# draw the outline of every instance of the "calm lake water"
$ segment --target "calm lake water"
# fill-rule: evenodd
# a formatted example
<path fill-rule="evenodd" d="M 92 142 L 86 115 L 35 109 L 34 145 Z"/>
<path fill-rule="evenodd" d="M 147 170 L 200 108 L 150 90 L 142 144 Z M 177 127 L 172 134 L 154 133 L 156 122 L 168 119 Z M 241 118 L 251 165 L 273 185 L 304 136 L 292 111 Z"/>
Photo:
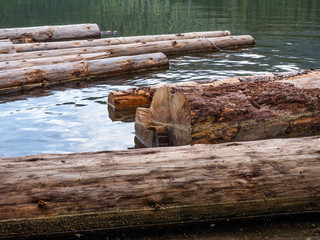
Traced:
<path fill-rule="evenodd" d="M 107 106 L 107 97 L 111 91 L 127 89 L 134 86 L 150 85 L 154 84 L 216 79 L 236 75 L 248 75 L 295 70 L 300 69 L 319 68 L 320 48 L 320 0 L 164 0 L 160 1 L 150 0 L 0 0 L 0 28 L 45 25 L 69 24 L 90 22 L 98 23 L 102 30 L 116 30 L 123 36 L 217 30 L 229 30 L 234 34 L 251 34 L 256 40 L 257 44 L 255 48 L 243 49 L 236 51 L 228 51 L 191 54 L 170 58 L 171 65 L 169 70 L 156 71 L 118 76 L 97 81 L 37 90 L 18 95 L 0 96 L 0 157 L 48 153 L 61 153 L 125 149 L 134 147 L 134 123 L 126 123 L 110 120 Z"/>

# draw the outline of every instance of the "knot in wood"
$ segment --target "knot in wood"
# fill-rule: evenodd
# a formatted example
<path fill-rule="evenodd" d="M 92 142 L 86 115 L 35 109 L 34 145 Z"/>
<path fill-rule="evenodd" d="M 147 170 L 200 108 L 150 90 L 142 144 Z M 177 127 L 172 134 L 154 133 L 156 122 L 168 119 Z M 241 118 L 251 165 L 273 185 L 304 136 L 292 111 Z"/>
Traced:
<path fill-rule="evenodd" d="M 42 200 L 38 200 L 38 204 L 37 202 L 39 208 L 42 209 L 46 209 L 46 205 L 44 201 Z"/>
<path fill-rule="evenodd" d="M 251 174 L 247 174 L 246 173 L 245 178 L 247 181 L 251 181 L 252 179 L 252 175 Z"/>

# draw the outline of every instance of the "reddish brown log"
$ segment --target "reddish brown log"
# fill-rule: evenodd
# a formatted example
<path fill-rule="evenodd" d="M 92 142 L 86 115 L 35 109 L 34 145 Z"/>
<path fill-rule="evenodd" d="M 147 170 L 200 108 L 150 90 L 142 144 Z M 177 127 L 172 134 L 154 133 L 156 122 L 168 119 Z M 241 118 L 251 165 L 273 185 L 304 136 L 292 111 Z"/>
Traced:
<path fill-rule="evenodd" d="M 227 83 L 207 84 L 190 87 L 163 87 L 157 90 L 153 98 L 150 109 L 150 118 L 149 129 L 160 126 L 166 128 L 169 144 L 174 146 L 201 143 L 209 144 L 233 141 L 244 141 L 284 137 L 300 137 L 320 134 L 320 79 L 311 78 L 301 81 L 296 77 L 279 81 L 251 81 Z M 152 141 L 145 145 L 153 145 Z M 143 139 L 142 135 L 137 137 Z"/>

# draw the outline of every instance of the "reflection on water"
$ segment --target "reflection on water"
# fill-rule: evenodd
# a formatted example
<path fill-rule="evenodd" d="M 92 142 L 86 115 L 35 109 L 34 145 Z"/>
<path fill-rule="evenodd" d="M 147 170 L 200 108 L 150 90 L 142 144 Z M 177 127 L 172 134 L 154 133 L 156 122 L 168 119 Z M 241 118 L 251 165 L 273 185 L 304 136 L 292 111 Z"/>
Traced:
<path fill-rule="evenodd" d="M 111 121 L 107 106 L 107 95 L 112 91 L 138 86 L 178 82 L 210 80 L 237 75 L 249 75 L 312 68 L 319 68 L 320 30 L 320 2 L 316 0 L 245 0 L 241 1 L 233 0 L 224 1 L 220 0 L 167 0 L 159 1 L 137 0 L 124 1 L 112 0 L 56 0 L 52 1 L 32 0 L 2 0 L 0 4 L 0 27 L 11 27 L 54 24 L 64 24 L 86 22 L 97 22 L 103 30 L 111 29 L 119 31 L 122 36 L 212 30 L 229 30 L 234 34 L 252 34 L 256 39 L 257 47 L 238 50 L 190 54 L 170 57 L 170 70 L 152 71 L 109 78 L 94 82 L 83 82 L 79 84 L 32 91 L 22 95 L 0 96 L 0 157 L 45 153 L 58 153 L 126 149 L 134 146 L 134 126 L 132 122 Z"/>

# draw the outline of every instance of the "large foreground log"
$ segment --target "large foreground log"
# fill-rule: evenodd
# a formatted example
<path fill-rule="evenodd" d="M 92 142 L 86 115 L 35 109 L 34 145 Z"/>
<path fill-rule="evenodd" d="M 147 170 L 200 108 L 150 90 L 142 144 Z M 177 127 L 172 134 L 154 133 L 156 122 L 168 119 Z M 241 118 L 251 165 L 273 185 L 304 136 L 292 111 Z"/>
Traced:
<path fill-rule="evenodd" d="M 148 149 L 125 151 L 56 155 L 44 155 L 7 158 L 0 158 L 0 238 L 30 236 L 57 233 L 83 231 L 91 231 L 95 229 L 107 229 L 195 221 L 213 220 L 219 218 L 227 218 L 286 213 L 316 211 L 320 211 L 320 136 L 295 139 L 277 139 L 252 142 L 230 143 L 215 145 L 200 145 L 171 148 Z"/>
<path fill-rule="evenodd" d="M 244 35 L 242 36 L 232 36 L 212 38 L 203 38 L 179 40 L 164 41 L 128 44 L 82 48 L 75 48 L 58 50 L 54 50 L 31 52 L 26 52 L 11 54 L 0 54 L 0 61 L 17 60 L 21 60 L 33 58 L 39 58 L 61 56 L 88 53 L 96 53 L 101 52 L 110 53 L 110 57 L 132 55 L 149 53 L 162 52 L 166 54 L 179 54 L 188 52 L 205 51 L 220 51 L 221 49 L 236 48 L 251 46 L 251 47 L 255 45 L 254 39 L 248 35 Z"/>
<path fill-rule="evenodd" d="M 305 88 L 309 86 L 313 88 L 319 88 L 320 76 L 320 71 L 314 70 L 301 70 L 303 71 L 298 71 L 279 73 L 274 73 L 264 75 L 248 76 L 235 77 L 223 79 L 215 80 L 208 82 L 189 82 L 173 84 L 168 84 L 167 87 L 185 88 L 203 86 L 217 86 L 221 84 L 228 83 L 238 83 L 250 81 L 294 81 L 296 85 L 300 83 L 303 84 Z M 150 107 L 153 96 L 156 90 L 164 85 L 156 85 L 149 87 L 143 87 L 130 89 L 126 91 L 119 91 L 111 92 L 108 97 L 108 105 L 115 111 L 119 111 L 132 110 L 138 107 Z"/>
<path fill-rule="evenodd" d="M 48 26 L 17 28 L 0 29 L 0 39 L 5 39 L 16 40 L 29 38 L 31 42 L 32 41 L 55 41 L 73 39 L 96 38 L 101 37 L 100 30 L 97 24 L 76 24 L 72 25 Z"/>
<path fill-rule="evenodd" d="M 90 77 L 103 77 L 113 75 L 126 73 L 154 68 L 164 68 L 169 66 L 169 62 L 166 56 L 162 53 L 154 53 L 152 54 L 144 54 L 140 55 L 110 58 L 104 59 L 64 63 L 34 67 L 22 68 L 18 70 L 16 69 L 0 72 L 0 92 L 8 92 L 19 91 L 20 89 L 24 89 L 45 86 L 55 83 L 59 83 L 67 81 L 72 81 Z"/>
<path fill-rule="evenodd" d="M 73 48 L 88 47 L 103 46 L 110 45 L 127 44 L 134 43 L 153 42 L 158 41 L 179 40 L 184 39 L 207 38 L 211 38 L 231 35 L 230 31 L 210 31 L 206 32 L 197 32 L 177 34 L 157 35 L 135 36 L 130 37 L 108 38 L 92 40 L 81 40 L 77 41 L 57 42 L 37 43 L 33 43 L 19 44 L 15 45 L 16 52 L 41 51 L 45 50 L 62 49 Z"/>
<path fill-rule="evenodd" d="M 309 81 L 296 80 L 268 81 L 257 81 L 234 83 L 228 83 L 206 86 L 175 88 L 162 87 L 155 92 L 150 108 L 151 126 L 165 127 L 167 133 L 169 144 L 174 146 L 201 143 L 209 144 L 233 141 L 244 141 L 283 137 L 300 137 L 320 134 L 320 80 L 311 85 Z"/>

